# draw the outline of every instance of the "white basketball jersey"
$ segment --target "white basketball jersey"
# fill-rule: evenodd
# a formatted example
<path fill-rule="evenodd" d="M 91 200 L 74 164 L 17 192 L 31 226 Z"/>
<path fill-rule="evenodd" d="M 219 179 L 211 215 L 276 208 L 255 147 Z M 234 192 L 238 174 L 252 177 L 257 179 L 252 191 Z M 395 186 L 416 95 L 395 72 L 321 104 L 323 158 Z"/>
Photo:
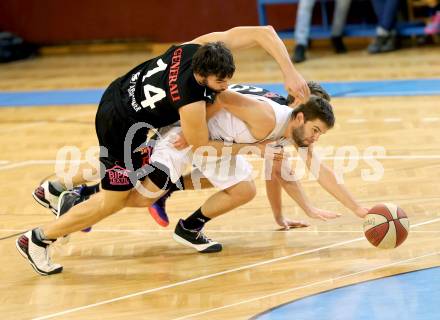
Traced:
<path fill-rule="evenodd" d="M 208 127 L 211 140 L 222 140 L 235 143 L 254 143 L 259 141 L 253 137 L 247 126 L 244 122 L 227 111 L 222 109 L 213 116 L 208 122 Z M 285 105 L 279 104 L 266 97 L 256 95 L 246 94 L 246 95 L 255 99 L 267 102 L 273 109 L 275 116 L 275 126 L 271 133 L 264 139 L 260 141 L 269 140 L 277 140 L 281 138 L 287 126 L 292 113 L 293 109 Z"/>

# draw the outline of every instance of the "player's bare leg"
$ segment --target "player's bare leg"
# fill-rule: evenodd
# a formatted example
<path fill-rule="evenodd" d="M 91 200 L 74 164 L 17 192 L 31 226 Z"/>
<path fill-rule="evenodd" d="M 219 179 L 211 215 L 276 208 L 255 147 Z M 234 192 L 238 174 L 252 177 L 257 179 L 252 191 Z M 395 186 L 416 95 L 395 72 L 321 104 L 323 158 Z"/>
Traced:
<path fill-rule="evenodd" d="M 89 182 L 85 177 L 84 173 L 89 172 L 93 177 L 98 175 L 97 168 L 93 167 L 90 163 L 81 163 L 76 171 L 73 175 L 57 176 L 55 178 L 48 181 L 45 181 L 34 190 L 32 194 L 33 198 L 41 205 L 46 208 L 50 209 L 54 214 L 58 214 L 57 213 L 58 204 L 61 193 L 72 188 L 72 187 L 82 185 Z"/>
<path fill-rule="evenodd" d="M 87 201 L 83 202 L 72 208 L 69 213 L 62 216 L 57 220 L 50 222 L 39 228 L 36 228 L 27 232 L 16 240 L 16 246 L 21 255 L 27 259 L 36 272 L 42 275 L 48 275 L 62 272 L 63 266 L 51 262 L 49 249 L 51 244 L 58 238 L 76 231 L 78 231 L 94 224 L 108 216 L 118 211 L 124 207 L 129 193 L 129 191 L 108 191 L 106 190 L 101 192 Z"/>
<path fill-rule="evenodd" d="M 191 173 L 182 177 L 176 184 L 172 184 L 169 190 L 162 196 L 156 201 L 152 204 L 146 205 L 150 214 L 157 223 L 166 228 L 169 224 L 169 220 L 168 215 L 166 211 L 166 202 L 173 192 L 180 190 L 190 190 L 212 188 L 213 186 L 210 181 L 206 178 L 202 177 L 197 177 L 197 184 L 194 183 L 194 178 Z"/>
<path fill-rule="evenodd" d="M 65 213 L 64 210 L 68 211 L 67 214 L 63 214 L 56 220 L 48 223 L 41 227 L 29 231 L 17 239 L 16 246 L 21 255 L 27 259 L 35 270 L 40 274 L 45 275 L 58 273 L 62 271 L 62 266 L 51 263 L 49 250 L 51 245 L 56 239 L 68 234 L 81 230 L 94 224 L 109 216 L 127 206 L 127 201 L 132 190 L 124 191 L 115 191 L 103 190 L 86 201 L 74 205 L 76 200 L 74 193 L 70 201 L 61 199 L 60 203 L 65 203 L 66 205 L 60 207 L 60 213 Z M 152 194 L 156 193 L 161 194 L 161 189 L 150 182 L 146 184 L 148 191 Z"/>

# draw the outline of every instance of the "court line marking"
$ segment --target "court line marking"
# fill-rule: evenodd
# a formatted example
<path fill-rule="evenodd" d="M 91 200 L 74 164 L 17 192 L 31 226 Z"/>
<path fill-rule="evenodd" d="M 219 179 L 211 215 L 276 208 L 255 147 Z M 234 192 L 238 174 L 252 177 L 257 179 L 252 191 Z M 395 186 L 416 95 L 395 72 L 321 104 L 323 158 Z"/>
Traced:
<path fill-rule="evenodd" d="M 170 284 L 125 295 L 115 298 L 79 307 L 68 309 L 60 312 L 38 317 L 32 319 L 37 320 L 49 319 L 54 317 L 72 313 L 75 312 L 124 300 L 143 295 L 188 284 L 202 280 L 210 279 L 216 277 L 261 266 L 288 259 L 317 252 L 324 250 L 349 244 L 363 240 L 365 240 L 365 237 L 359 237 L 357 238 L 340 242 L 329 245 L 292 254 L 247 265 L 223 271 L 178 282 Z M 413 228 L 440 221 L 440 217 L 410 226 Z"/>
<path fill-rule="evenodd" d="M 386 155 L 384 156 L 360 156 L 348 157 L 330 156 L 320 157 L 321 160 L 385 160 L 392 160 L 390 159 L 399 160 L 435 160 L 440 159 L 440 155 Z M 26 160 L 18 162 L 7 164 L 0 167 L 0 170 L 4 170 L 13 169 L 30 165 L 42 165 L 55 164 L 58 162 L 77 163 L 75 162 L 83 163 L 87 160 L 74 161 L 54 160 Z M 247 160 L 250 161 L 263 161 L 263 158 L 255 157 L 248 157 Z M 300 157 L 289 157 L 289 160 L 300 160 Z M 11 162 L 8 160 L 0 160 L 0 164 L 3 162 Z"/>
<path fill-rule="evenodd" d="M 182 317 L 175 318 L 172 320 L 182 320 L 201 315 L 228 308 L 252 302 L 267 298 L 292 292 L 302 289 L 308 288 L 327 283 L 333 283 L 340 280 L 361 274 L 370 272 L 401 264 L 407 262 L 436 255 L 440 255 L 440 251 L 436 251 L 431 253 L 387 264 L 382 265 L 352 273 L 347 274 L 333 278 L 330 278 L 300 286 L 287 289 L 269 294 L 227 305 L 220 307 L 210 309 L 200 312 L 187 315 Z M 357 283 L 352 285 L 360 284 L 365 281 Z"/>
<path fill-rule="evenodd" d="M 383 121 L 387 123 L 392 122 L 400 122 L 403 120 L 400 118 L 384 118 Z"/>
<path fill-rule="evenodd" d="M 88 115 L 92 116 L 94 118 L 96 114 L 96 109 L 92 109 L 94 110 L 87 110 L 83 112 L 80 113 L 76 113 L 72 115 L 60 117 L 56 118 L 55 121 L 63 122 L 63 121 L 83 116 Z"/>
<path fill-rule="evenodd" d="M 3 128 L 0 130 L 0 134 L 7 133 L 11 133 L 9 132 L 19 130 L 21 129 L 35 126 L 44 125 L 48 123 L 47 121 L 37 121 L 39 122 L 34 122 L 30 123 L 15 125 L 13 127 L 9 128 Z"/>
<path fill-rule="evenodd" d="M 29 127 L 44 125 L 48 124 L 50 122 L 48 121 L 39 121 L 30 123 L 22 124 L 17 124 L 10 128 L 5 128 L 1 130 L 0 129 L 0 134 L 6 133 L 10 133 L 12 131 L 16 131 L 17 129 L 21 129 Z M 92 116 L 94 116 L 96 112 L 96 110 L 92 110 L 94 111 L 87 111 L 79 113 L 75 113 L 75 114 L 63 117 L 59 117 L 55 119 L 56 122 L 60 122 L 61 123 L 64 121 L 75 118 L 83 116 L 89 114 Z"/>
<path fill-rule="evenodd" d="M 26 160 L 24 161 L 17 162 L 15 163 L 11 163 L 0 167 L 0 170 L 4 170 L 13 169 L 30 165 L 44 165 L 60 163 L 66 163 L 70 164 L 79 163 L 83 163 L 87 161 L 85 160 L 74 161 L 68 160 L 70 161 L 60 160 Z"/>
<path fill-rule="evenodd" d="M 245 233 L 280 233 L 284 232 L 305 233 L 363 233 L 363 230 L 359 229 L 360 230 L 301 230 L 304 228 L 292 228 L 288 230 L 277 229 L 279 230 L 226 230 L 204 229 L 205 233 L 238 233 L 236 234 Z M 102 233 L 155 233 L 153 232 L 162 233 L 171 233 L 175 230 L 145 229 L 95 229 L 94 227 L 93 232 Z M 411 233 L 440 233 L 440 230 L 415 230 Z M 23 233 L 27 231 L 22 229 L 0 229 L 0 232 L 16 232 Z"/>
<path fill-rule="evenodd" d="M 347 123 L 363 123 L 367 122 L 367 119 L 363 118 L 349 118 L 351 119 L 347 119 L 346 122 Z"/>
<path fill-rule="evenodd" d="M 440 118 L 436 117 L 426 117 L 422 118 L 422 121 L 425 122 L 436 122 L 440 120 Z"/>
<path fill-rule="evenodd" d="M 440 159 L 440 155 L 386 155 L 382 156 L 350 156 L 346 157 L 342 156 L 328 156 L 318 157 L 322 160 L 392 160 L 431 160 L 435 160 Z M 256 157 L 255 157 L 245 159 L 251 161 L 261 161 L 264 159 Z M 300 157 L 289 157 L 288 160 L 300 160 Z"/>
<path fill-rule="evenodd" d="M 7 133 L 15 130 L 24 128 L 29 127 L 44 125 L 51 121 L 38 121 L 36 122 L 28 123 L 12 126 L 14 127 L 1 130 L 0 128 L 0 133 Z M 96 111 L 86 111 L 81 113 L 69 116 L 55 118 L 55 122 L 59 122 L 61 123 L 65 121 L 70 119 L 87 115 L 94 116 Z M 371 120 L 364 118 L 349 118 L 344 121 L 340 121 L 349 124 L 358 124 L 370 122 Z M 439 117 L 424 117 L 418 120 L 422 122 L 438 122 L 440 119 Z M 387 123 L 398 122 L 402 122 L 402 118 L 382 118 L 383 122 Z"/>

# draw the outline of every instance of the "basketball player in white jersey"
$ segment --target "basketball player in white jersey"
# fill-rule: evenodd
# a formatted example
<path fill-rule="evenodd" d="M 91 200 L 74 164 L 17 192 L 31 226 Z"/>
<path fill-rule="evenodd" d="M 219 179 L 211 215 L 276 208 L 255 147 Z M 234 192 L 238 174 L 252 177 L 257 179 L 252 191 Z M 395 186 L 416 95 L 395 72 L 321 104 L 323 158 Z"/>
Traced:
<path fill-rule="evenodd" d="M 237 94 L 231 94 L 219 96 L 217 101 L 208 108 L 208 126 L 210 139 L 224 141 L 235 144 L 253 143 L 271 140 L 284 140 L 277 143 L 289 144 L 285 136 L 291 136 L 286 130 L 292 115 L 293 110 L 287 106 L 287 99 L 279 95 L 260 88 L 238 85 L 232 85 L 229 89 L 244 94 L 247 98 L 242 101 Z M 203 175 L 216 187 L 222 189 L 234 184 L 248 177 L 251 171 L 251 165 L 241 156 L 225 157 L 220 160 L 214 156 L 207 166 L 213 170 L 204 170 Z M 191 161 L 191 155 L 185 152 L 177 151 L 169 146 L 169 141 L 172 136 L 181 133 L 180 127 L 174 126 L 162 130 L 162 140 L 157 143 L 150 160 L 161 163 L 170 170 L 172 181 L 176 181 Z M 153 218 L 161 225 L 165 227 L 169 222 L 164 207 L 166 198 L 177 188 L 172 188 L 171 192 L 150 207 L 149 211 Z M 244 113 L 247 108 L 258 121 L 255 128 L 232 114 L 229 110 L 236 113 Z M 309 86 L 312 93 L 324 92 L 325 97 L 329 100 L 329 97 L 318 84 L 310 82 Z M 333 125 L 331 106 L 326 104 L 329 120 L 328 127 Z M 308 109 L 308 115 L 317 108 L 315 100 Z M 183 186 L 188 189 L 192 184 L 187 177 Z M 230 174 L 214 169 L 220 167 L 228 169 Z M 277 222 L 283 220 L 280 216 L 276 215 Z M 302 141 L 297 142 L 302 145 Z M 307 210 L 311 215 L 311 210 Z"/>
<path fill-rule="evenodd" d="M 230 89 L 246 94 L 240 94 L 230 91 L 219 94 L 216 101 L 208 110 L 210 117 L 208 124 L 210 139 L 232 142 L 234 146 L 246 143 L 254 143 L 267 140 L 276 141 L 278 145 L 292 144 L 296 147 L 310 147 L 315 142 L 334 125 L 334 118 L 331 105 L 324 99 L 313 95 L 310 100 L 294 110 L 288 106 L 278 103 L 283 98 L 264 89 L 245 86 L 232 86 Z M 227 188 L 246 178 L 250 179 L 251 165 L 241 156 L 223 156 L 219 158 L 215 155 L 202 166 L 186 149 L 178 150 L 170 146 L 170 141 L 182 130 L 177 126 L 162 129 L 162 138 L 155 146 L 150 160 L 161 163 L 169 169 L 171 181 L 177 182 L 188 164 L 192 163 L 213 186 L 220 189 Z M 282 176 L 280 167 L 275 166 L 270 179 L 267 180 L 267 192 L 277 223 L 285 227 L 294 226 L 303 226 L 299 223 L 283 217 L 281 210 L 280 186 L 295 200 L 308 216 L 325 220 L 336 218 L 339 214 L 313 207 L 305 195 L 298 181 L 286 181 Z M 337 183 L 335 176 L 329 168 L 321 164 L 318 182 L 344 205 L 362 218 L 366 212 L 343 186 Z M 202 251 L 204 246 L 187 241 L 187 233 L 201 230 L 206 222 L 216 217 L 212 215 L 203 215 L 203 206 L 186 220 L 180 220 L 175 229 L 174 239 L 183 244 Z M 167 225 L 168 221 L 164 207 L 165 196 L 149 209 L 153 217 L 162 225 Z M 185 178 L 184 185 L 192 188 L 190 180 Z M 311 149 L 306 162 L 310 168 Z M 249 121 L 244 121 L 233 114 L 234 113 Z M 139 197 L 139 207 L 143 204 L 143 200 Z M 184 142 L 180 142 L 181 146 L 185 146 Z M 228 170 L 218 170 L 224 167 Z M 166 223 L 160 222 L 166 219 Z"/>
<path fill-rule="evenodd" d="M 208 108 L 209 119 L 208 128 L 211 139 L 231 142 L 233 147 L 266 140 L 277 141 L 278 145 L 291 143 L 297 147 L 311 146 L 319 137 L 334 125 L 334 117 L 331 105 L 325 99 L 314 96 L 306 103 L 293 110 L 286 105 L 288 101 L 282 97 L 263 89 L 254 87 L 235 85 L 229 91 L 219 94 L 215 103 Z M 165 167 L 172 183 L 177 183 L 188 165 L 192 163 L 209 181 L 211 185 L 223 190 L 240 182 L 251 178 L 252 166 L 241 156 L 225 156 L 219 157 L 215 154 L 203 165 L 193 158 L 189 149 L 177 150 L 171 146 L 170 141 L 182 130 L 177 124 L 160 130 L 161 138 L 155 145 L 150 161 L 161 164 Z M 287 219 L 282 215 L 281 206 L 280 185 L 284 188 L 288 193 L 310 217 L 326 220 L 338 217 L 337 213 L 312 207 L 297 181 L 286 181 L 281 175 L 281 170 L 275 166 L 271 178 L 267 180 L 267 192 L 277 223 L 285 227 L 294 226 L 303 226 L 303 224 Z M 203 206 L 187 219 L 179 221 L 176 227 L 174 238 L 179 242 L 192 247 L 201 252 L 212 252 L 213 242 L 220 251 L 222 247 L 215 241 L 195 243 L 193 235 L 187 237 L 188 233 L 200 232 L 206 222 L 219 215 L 204 214 Z M 361 217 L 367 213 L 342 185 L 337 184 L 334 173 L 322 163 L 318 182 L 345 205 Z M 164 209 L 164 200 L 167 198 L 163 198 L 150 208 L 150 212 L 159 224 L 164 226 L 168 225 L 168 218 Z M 130 198 L 131 206 L 142 207 L 150 205 L 148 201 L 136 192 Z M 309 84 L 311 91 L 329 99 L 329 97 L 318 84 Z M 193 188 L 190 178 L 179 182 L 187 189 Z M 61 209 L 65 198 L 61 198 Z M 232 92 L 235 90 L 244 94 Z M 217 170 L 225 167 L 227 170 Z"/>
<path fill-rule="evenodd" d="M 334 117 L 332 107 L 326 99 L 312 95 L 308 102 L 294 109 L 276 102 L 280 97 L 264 90 L 257 92 L 257 88 L 252 88 L 253 93 L 246 95 L 229 90 L 224 93 L 219 93 L 213 105 L 208 107 L 208 130 L 211 140 L 221 140 L 229 143 L 230 147 L 224 148 L 219 156 L 215 149 L 204 148 L 193 153 L 188 145 L 180 151 L 172 146 L 173 139 L 183 132 L 179 123 L 159 129 L 160 138 L 156 141 L 149 161 L 156 163 L 156 167 L 165 171 L 169 179 L 166 184 L 169 190 L 169 182 L 176 185 L 190 164 L 199 171 L 201 175 L 220 191 L 211 196 L 202 206 L 186 219 L 178 221 L 173 237 L 177 241 L 204 253 L 222 251 L 222 245 L 214 240 L 208 240 L 202 231 L 205 223 L 227 211 L 221 212 L 209 209 L 210 205 L 221 206 L 222 196 L 221 190 L 226 190 L 248 180 L 253 187 L 252 167 L 242 155 L 236 155 L 240 148 L 253 146 L 260 155 L 265 151 L 254 146 L 266 146 L 262 141 L 277 141 L 277 145 L 292 143 L 299 147 L 304 147 L 315 141 L 324 133 L 334 125 Z M 311 218 L 332 219 L 338 217 L 337 213 L 313 207 L 303 193 L 297 181 L 290 181 L 283 185 L 289 194 Z M 256 113 L 261 115 L 261 124 L 254 128 L 227 111 L 228 107 L 240 114 L 242 108 L 252 108 Z M 129 201 L 131 207 L 147 207 L 152 205 L 151 196 L 146 196 L 136 191 L 143 190 L 139 184 L 138 189 L 130 194 Z M 74 205 L 82 201 L 73 193 L 65 193 L 60 198 L 59 212 L 62 216 Z M 255 197 L 255 187 L 244 195 L 246 202 Z M 283 218 L 276 215 L 277 222 L 280 218 L 286 223 L 290 223 Z M 183 186 L 189 187 L 188 182 L 183 182 Z M 164 219 L 168 220 L 163 210 Z M 242 195 L 234 195 L 238 198 Z"/>

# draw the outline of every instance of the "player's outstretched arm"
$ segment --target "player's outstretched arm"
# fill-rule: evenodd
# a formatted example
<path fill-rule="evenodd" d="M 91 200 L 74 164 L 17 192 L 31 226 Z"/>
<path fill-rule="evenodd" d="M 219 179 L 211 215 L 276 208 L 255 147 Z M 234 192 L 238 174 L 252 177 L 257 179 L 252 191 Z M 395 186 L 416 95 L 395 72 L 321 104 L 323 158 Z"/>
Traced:
<path fill-rule="evenodd" d="M 284 44 L 275 31 L 272 26 L 252 26 L 248 27 L 236 27 L 223 32 L 215 32 L 204 35 L 195 39 L 190 43 L 204 44 L 210 42 L 215 42 L 219 41 L 223 42 L 232 50 L 251 47 L 256 45 L 260 45 L 264 49 L 273 57 L 280 66 L 284 79 L 285 85 L 287 92 L 302 102 L 306 102 L 309 98 L 310 92 L 306 82 L 299 72 L 294 67 L 290 59 L 289 54 Z"/>
<path fill-rule="evenodd" d="M 317 208 L 312 206 L 303 189 L 300 183 L 297 179 L 291 179 L 294 175 L 294 174 L 289 167 L 287 161 L 282 161 L 280 166 L 276 165 L 277 161 L 274 161 L 274 165 L 273 170 L 275 175 L 280 183 L 282 187 L 288 194 L 303 210 L 310 218 L 320 219 L 325 221 L 329 219 L 333 219 L 341 216 L 341 214 L 331 211 Z M 288 179 L 284 177 L 291 177 Z"/>
<path fill-rule="evenodd" d="M 274 219 L 276 223 L 285 229 L 306 227 L 310 225 L 302 221 L 291 220 L 291 219 L 285 217 L 282 212 L 282 188 L 277 176 L 275 174 L 273 170 L 271 172 L 270 179 L 266 179 L 265 183 L 266 187 L 266 191 L 267 197 L 271 206 L 272 211 Z M 269 169 L 273 168 L 270 162 L 271 160 L 265 159 L 265 168 L 271 170 Z"/>
<path fill-rule="evenodd" d="M 358 216 L 362 218 L 368 213 L 368 209 L 362 207 L 358 202 L 345 187 L 343 184 L 339 184 L 333 171 L 326 165 L 321 161 L 313 151 L 313 146 L 308 149 L 307 155 L 307 159 L 304 159 L 309 171 L 314 161 L 319 161 L 319 169 L 315 172 L 311 170 L 317 179 L 320 185 L 328 192 L 332 195 L 346 207 Z"/>
<path fill-rule="evenodd" d="M 274 218 L 277 222 L 282 219 L 282 192 L 281 185 L 275 175 L 273 169 L 269 179 L 265 179 L 266 191 L 267 197 L 271 206 L 272 211 Z M 265 169 L 270 168 L 269 160 L 265 160 Z"/>

